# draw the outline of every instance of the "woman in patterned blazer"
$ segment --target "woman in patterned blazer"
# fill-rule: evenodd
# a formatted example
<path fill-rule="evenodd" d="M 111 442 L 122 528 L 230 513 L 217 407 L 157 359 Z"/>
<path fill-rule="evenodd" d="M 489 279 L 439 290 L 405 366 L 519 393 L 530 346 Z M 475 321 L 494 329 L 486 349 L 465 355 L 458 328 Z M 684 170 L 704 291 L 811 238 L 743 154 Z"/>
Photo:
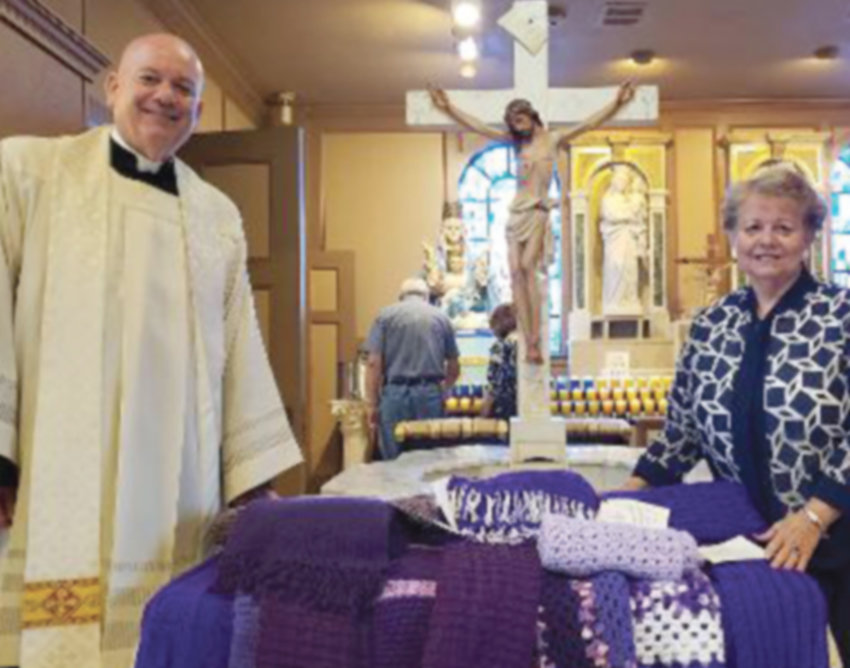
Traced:
<path fill-rule="evenodd" d="M 845 666 L 850 666 L 850 404 L 850 291 L 817 282 L 805 267 L 811 245 L 825 217 L 825 205 L 800 173 L 784 165 L 769 166 L 731 190 L 724 205 L 724 226 L 742 272 L 746 274 L 750 286 L 731 293 L 698 314 L 678 362 L 665 429 L 640 460 L 627 486 L 632 489 L 676 482 L 703 457 L 717 478 L 741 482 L 772 527 L 763 535 L 767 556 L 773 567 L 806 571 L 818 579 L 827 597 L 830 620 Z"/>

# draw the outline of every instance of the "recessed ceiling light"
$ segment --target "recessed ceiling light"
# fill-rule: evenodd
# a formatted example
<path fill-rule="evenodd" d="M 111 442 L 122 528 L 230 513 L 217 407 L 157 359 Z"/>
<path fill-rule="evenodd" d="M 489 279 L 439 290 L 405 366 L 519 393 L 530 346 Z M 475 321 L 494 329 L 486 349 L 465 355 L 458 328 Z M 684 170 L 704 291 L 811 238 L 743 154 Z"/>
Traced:
<path fill-rule="evenodd" d="M 655 59 L 655 52 L 650 49 L 637 49 L 630 54 L 630 58 L 635 64 L 642 65 L 650 64 Z"/>
<path fill-rule="evenodd" d="M 478 46 L 474 38 L 470 36 L 458 42 L 458 53 L 462 61 L 467 62 L 475 61 L 479 55 L 479 51 Z"/>
<path fill-rule="evenodd" d="M 456 25 L 460 28 L 469 29 L 478 25 L 481 19 L 481 10 L 480 3 L 473 0 L 458 0 L 453 3 L 452 10 L 453 19 Z"/>
<path fill-rule="evenodd" d="M 555 27 L 558 23 L 566 18 L 567 14 L 567 7 L 561 4 L 549 4 L 548 6 L 547 13 L 550 27 Z"/>
<path fill-rule="evenodd" d="M 832 60 L 837 58 L 840 52 L 839 47 L 835 45 L 825 45 L 816 49 L 813 54 L 817 59 L 824 60 Z"/>

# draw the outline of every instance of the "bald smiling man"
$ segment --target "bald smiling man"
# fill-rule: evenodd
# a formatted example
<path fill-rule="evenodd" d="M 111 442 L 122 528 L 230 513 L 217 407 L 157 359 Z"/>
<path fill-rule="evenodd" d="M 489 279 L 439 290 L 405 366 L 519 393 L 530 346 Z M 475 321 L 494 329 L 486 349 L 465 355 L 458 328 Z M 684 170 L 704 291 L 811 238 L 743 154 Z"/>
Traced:
<path fill-rule="evenodd" d="M 233 202 L 173 156 L 194 131 L 200 114 L 204 74 L 199 58 L 187 43 L 173 35 L 155 34 L 133 40 L 106 81 L 106 95 L 115 124 L 76 136 L 48 139 L 16 136 L 0 143 L 0 525 L 4 527 L 0 565 L 0 666 L 19 665 L 23 668 L 129 668 L 134 662 L 142 606 L 161 585 L 202 558 L 202 534 L 220 508 L 270 493 L 269 480 L 301 461 L 263 348 L 246 269 L 246 247 L 240 216 Z"/>

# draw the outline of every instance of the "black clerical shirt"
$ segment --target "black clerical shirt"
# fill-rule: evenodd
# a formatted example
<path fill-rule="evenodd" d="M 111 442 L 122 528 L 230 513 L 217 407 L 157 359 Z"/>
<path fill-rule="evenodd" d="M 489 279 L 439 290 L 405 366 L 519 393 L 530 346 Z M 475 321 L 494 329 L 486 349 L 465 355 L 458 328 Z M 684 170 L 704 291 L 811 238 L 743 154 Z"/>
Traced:
<path fill-rule="evenodd" d="M 110 158 L 112 168 L 124 177 L 143 182 L 170 194 L 177 195 L 178 193 L 175 169 L 173 159 L 166 160 L 156 172 L 143 171 L 138 169 L 136 156 L 130 151 L 123 147 L 112 138 L 110 138 Z"/>

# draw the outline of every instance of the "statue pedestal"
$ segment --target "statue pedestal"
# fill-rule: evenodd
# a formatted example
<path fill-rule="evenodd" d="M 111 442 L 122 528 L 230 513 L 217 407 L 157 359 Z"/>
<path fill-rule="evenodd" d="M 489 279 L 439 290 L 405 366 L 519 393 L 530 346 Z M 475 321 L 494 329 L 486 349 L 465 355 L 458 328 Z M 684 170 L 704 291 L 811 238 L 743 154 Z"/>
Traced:
<path fill-rule="evenodd" d="M 597 376 L 611 365 L 605 360 L 610 353 L 621 356 L 627 353 L 629 360 L 628 366 L 630 373 L 643 376 L 662 375 L 669 375 L 675 365 L 674 342 L 669 339 L 593 339 L 589 340 L 574 340 L 569 343 L 570 372 L 573 377 Z"/>
<path fill-rule="evenodd" d="M 591 322 L 591 339 L 646 339 L 650 338 L 651 323 L 650 319 L 638 314 L 634 316 L 607 316 L 600 318 L 593 318 Z"/>
<path fill-rule="evenodd" d="M 566 467 L 566 427 L 563 418 L 552 418 L 550 410 L 550 363 L 548 302 L 544 299 L 541 308 L 541 342 L 543 357 L 543 364 L 530 364 L 526 362 L 526 346 L 523 336 L 519 337 L 517 356 L 518 406 L 518 417 L 511 419 L 510 442 L 510 461 L 512 466 L 517 466 L 531 459 L 549 461 L 555 466 Z"/>
<path fill-rule="evenodd" d="M 567 466 L 566 445 L 566 424 L 564 418 L 550 417 L 535 417 L 528 419 L 521 417 L 511 418 L 510 437 L 511 441 L 510 456 L 512 466 L 520 465 L 531 460 L 545 460 L 556 466 L 563 468 Z"/>
<path fill-rule="evenodd" d="M 343 471 L 370 460 L 372 452 L 369 431 L 366 419 L 366 403 L 361 400 L 332 400 L 331 405 L 331 411 L 334 418 L 339 422 L 343 439 Z"/>

